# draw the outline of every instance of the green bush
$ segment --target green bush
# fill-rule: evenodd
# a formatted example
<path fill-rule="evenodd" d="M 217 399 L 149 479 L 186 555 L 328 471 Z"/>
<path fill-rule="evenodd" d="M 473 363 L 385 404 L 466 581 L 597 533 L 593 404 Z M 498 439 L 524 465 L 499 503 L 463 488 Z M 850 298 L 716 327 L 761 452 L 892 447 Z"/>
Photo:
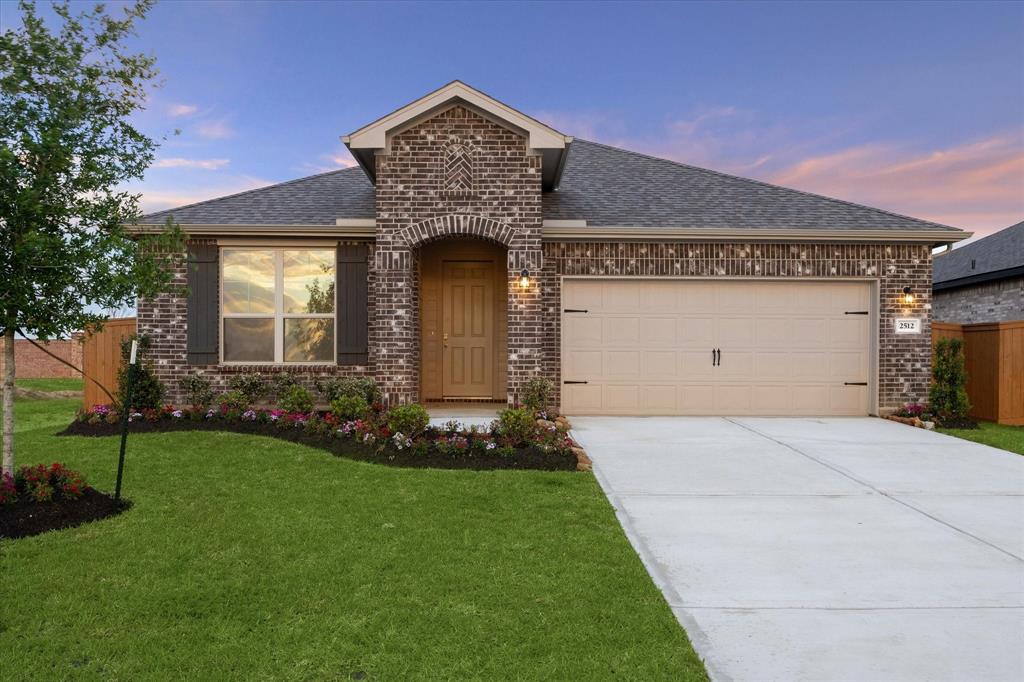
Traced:
<path fill-rule="evenodd" d="M 392 434 L 400 433 L 406 437 L 413 438 L 424 432 L 429 424 L 429 414 L 423 406 L 418 404 L 408 404 L 394 407 L 387 414 L 387 425 Z"/>
<path fill-rule="evenodd" d="M 280 408 L 290 412 L 308 413 L 312 411 L 313 407 L 313 396 L 308 390 L 299 385 L 292 385 L 285 391 L 278 404 Z"/>
<path fill-rule="evenodd" d="M 245 394 L 239 390 L 231 390 L 221 394 L 218 400 L 219 406 L 231 411 L 244 411 L 248 409 L 251 404 Z"/>
<path fill-rule="evenodd" d="M 335 399 L 330 404 L 332 414 L 340 420 L 347 421 L 351 421 L 359 419 L 365 419 L 369 412 L 370 408 L 363 396 L 359 395 L 342 395 Z"/>
<path fill-rule="evenodd" d="M 525 384 L 522 391 L 522 402 L 524 406 L 530 409 L 535 413 L 546 410 L 551 401 L 551 396 L 554 390 L 554 386 L 551 380 L 541 377 L 532 377 Z"/>
<path fill-rule="evenodd" d="M 317 379 L 314 384 L 317 390 L 329 404 L 338 398 L 344 396 L 361 396 L 369 406 L 381 400 L 380 391 L 375 381 L 368 377 L 339 377 L 328 379 Z"/>
<path fill-rule="evenodd" d="M 929 399 L 932 412 L 944 421 L 965 419 L 971 407 L 965 387 L 967 379 L 962 343 L 959 339 L 944 338 L 937 342 L 934 349 L 933 380 L 929 393 Z"/>
<path fill-rule="evenodd" d="M 268 393 L 272 396 L 273 400 L 279 403 L 287 394 L 292 386 L 301 385 L 298 378 L 290 372 L 285 371 L 280 373 L 272 375 L 269 380 L 269 389 Z"/>
<path fill-rule="evenodd" d="M 228 385 L 231 390 L 240 392 L 244 395 L 249 406 L 254 405 L 264 398 L 267 394 L 268 386 L 266 378 L 257 372 L 252 374 L 241 374 L 233 376 L 230 380 Z"/>
<path fill-rule="evenodd" d="M 511 408 L 500 411 L 495 428 L 495 433 L 513 446 L 520 446 L 528 444 L 536 433 L 537 429 L 536 421 L 533 411 L 528 408 Z"/>
<path fill-rule="evenodd" d="M 153 409 L 161 407 L 166 394 L 166 390 L 163 384 L 154 374 L 150 363 L 146 362 L 151 346 L 151 339 L 146 335 L 132 335 L 122 340 L 121 347 L 122 364 L 117 373 L 118 384 L 117 395 L 118 406 L 125 404 L 128 375 L 130 370 L 129 364 L 132 339 L 138 341 L 136 364 L 132 373 L 131 407 L 139 409 Z"/>
<path fill-rule="evenodd" d="M 212 403 L 214 396 L 209 379 L 199 375 L 189 375 L 179 380 L 179 386 L 185 394 L 187 400 L 194 410 L 204 410 Z"/>

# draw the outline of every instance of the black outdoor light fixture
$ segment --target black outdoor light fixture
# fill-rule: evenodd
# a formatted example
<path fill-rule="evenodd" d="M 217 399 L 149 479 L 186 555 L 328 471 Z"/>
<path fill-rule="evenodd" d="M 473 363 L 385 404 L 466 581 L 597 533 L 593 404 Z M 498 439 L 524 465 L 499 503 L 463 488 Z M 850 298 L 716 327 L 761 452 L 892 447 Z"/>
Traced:
<path fill-rule="evenodd" d="M 521 288 L 525 289 L 529 288 L 530 284 L 530 273 L 528 269 L 524 268 L 520 273 L 520 278 L 519 283 Z"/>
<path fill-rule="evenodd" d="M 912 292 L 912 288 L 909 286 L 904 286 L 902 292 L 903 290 L 903 301 L 906 305 L 910 305 L 914 303 L 915 298 Z"/>

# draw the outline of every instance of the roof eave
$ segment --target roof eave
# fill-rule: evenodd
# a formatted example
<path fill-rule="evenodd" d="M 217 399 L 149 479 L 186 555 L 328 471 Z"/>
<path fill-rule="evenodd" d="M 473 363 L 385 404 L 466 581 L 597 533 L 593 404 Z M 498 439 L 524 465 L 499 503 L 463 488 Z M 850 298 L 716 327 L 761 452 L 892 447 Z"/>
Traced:
<path fill-rule="evenodd" d="M 952 279 L 933 282 L 933 291 L 937 291 L 950 290 L 983 283 L 1017 277 L 1024 276 L 1024 265 L 1020 266 Z"/>

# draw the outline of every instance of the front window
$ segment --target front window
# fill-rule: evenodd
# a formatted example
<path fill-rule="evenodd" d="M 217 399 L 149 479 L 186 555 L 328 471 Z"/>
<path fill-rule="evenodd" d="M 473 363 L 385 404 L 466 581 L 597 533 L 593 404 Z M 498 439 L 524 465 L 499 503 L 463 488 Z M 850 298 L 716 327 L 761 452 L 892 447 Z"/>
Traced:
<path fill-rule="evenodd" d="M 310 249 L 226 248 L 221 250 L 222 276 L 222 357 L 225 362 L 254 363 L 331 363 L 335 361 L 335 252 L 331 249 Z"/>

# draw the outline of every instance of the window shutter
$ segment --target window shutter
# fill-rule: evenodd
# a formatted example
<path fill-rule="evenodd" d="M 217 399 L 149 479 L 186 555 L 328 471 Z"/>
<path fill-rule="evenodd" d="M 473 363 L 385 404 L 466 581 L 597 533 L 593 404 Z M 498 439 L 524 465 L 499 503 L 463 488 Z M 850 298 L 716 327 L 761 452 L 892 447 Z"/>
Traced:
<path fill-rule="evenodd" d="M 218 248 L 216 244 L 190 244 L 188 248 L 187 277 L 188 294 L 187 303 L 187 364 L 192 365 L 202 365 L 217 364 L 219 360 L 219 277 Z"/>
<path fill-rule="evenodd" d="M 336 271 L 337 365 L 366 365 L 368 361 L 368 248 L 366 244 L 350 245 L 339 244 L 337 248 Z"/>

